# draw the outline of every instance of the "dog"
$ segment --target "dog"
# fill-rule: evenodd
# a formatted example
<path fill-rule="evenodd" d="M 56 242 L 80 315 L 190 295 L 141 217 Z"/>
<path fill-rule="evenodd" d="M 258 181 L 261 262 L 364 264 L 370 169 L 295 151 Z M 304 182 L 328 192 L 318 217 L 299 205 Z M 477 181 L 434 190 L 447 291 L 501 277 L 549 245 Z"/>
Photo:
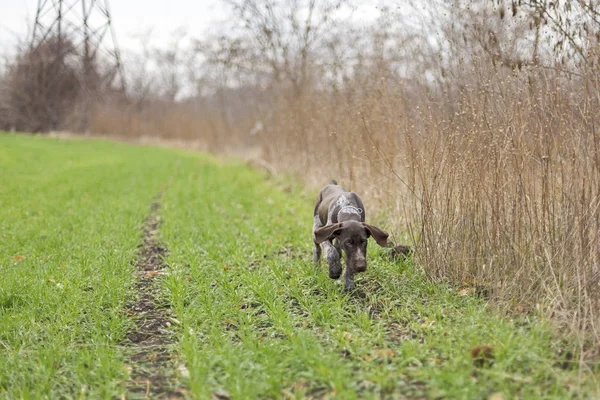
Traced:
<path fill-rule="evenodd" d="M 342 249 L 346 256 L 345 290 L 349 291 L 355 288 L 354 277 L 355 273 L 366 271 L 367 239 L 372 236 L 379 246 L 386 247 L 389 234 L 377 227 L 365 223 L 365 210 L 362 200 L 355 192 L 348 192 L 333 180 L 321 190 L 317 199 L 314 210 L 313 238 L 314 242 L 313 259 L 315 266 L 319 267 L 322 251 L 324 249 L 330 278 L 337 279 L 341 276 L 342 270 L 341 259 Z"/>

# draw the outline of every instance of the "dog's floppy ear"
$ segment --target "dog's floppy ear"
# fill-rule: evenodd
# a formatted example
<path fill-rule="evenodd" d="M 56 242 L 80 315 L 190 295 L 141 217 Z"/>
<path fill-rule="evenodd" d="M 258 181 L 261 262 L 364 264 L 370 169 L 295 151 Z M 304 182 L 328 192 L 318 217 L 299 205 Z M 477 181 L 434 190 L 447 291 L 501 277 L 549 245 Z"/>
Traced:
<path fill-rule="evenodd" d="M 363 224 L 368 235 L 372 236 L 375 240 L 378 245 L 382 247 L 387 247 L 387 239 L 389 236 L 389 234 L 377 227 L 364 223 Z"/>
<path fill-rule="evenodd" d="M 319 244 L 329 239 L 333 236 L 337 235 L 342 229 L 342 222 L 334 224 L 328 225 L 319 228 L 314 231 L 314 239 L 316 244 Z"/>

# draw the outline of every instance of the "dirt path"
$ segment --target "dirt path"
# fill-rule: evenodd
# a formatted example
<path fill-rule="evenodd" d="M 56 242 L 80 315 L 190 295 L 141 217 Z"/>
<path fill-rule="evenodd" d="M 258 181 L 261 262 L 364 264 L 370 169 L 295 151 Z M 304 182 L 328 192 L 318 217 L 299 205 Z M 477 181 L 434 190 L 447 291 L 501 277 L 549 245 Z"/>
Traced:
<path fill-rule="evenodd" d="M 143 227 L 143 242 L 139 247 L 136 265 L 136 281 L 133 287 L 136 293 L 135 297 L 127 307 L 127 311 L 134 320 L 135 325 L 126 336 L 127 364 L 130 371 L 130 378 L 127 382 L 127 398 L 133 399 L 140 398 L 154 398 L 171 399 L 184 397 L 184 389 L 177 385 L 177 377 L 175 372 L 177 368 L 177 359 L 171 348 L 175 341 L 174 333 L 172 329 L 173 317 L 168 304 L 161 300 L 160 289 L 160 278 L 165 272 L 166 267 L 162 258 L 167 254 L 167 249 L 158 242 L 157 235 L 160 222 L 160 194 L 153 202 L 148 216 Z"/>

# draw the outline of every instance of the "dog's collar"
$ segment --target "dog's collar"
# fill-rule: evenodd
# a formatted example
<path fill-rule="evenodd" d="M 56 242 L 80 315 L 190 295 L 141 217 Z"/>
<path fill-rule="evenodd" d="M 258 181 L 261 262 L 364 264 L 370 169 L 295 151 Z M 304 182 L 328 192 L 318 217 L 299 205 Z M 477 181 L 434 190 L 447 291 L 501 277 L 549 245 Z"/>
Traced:
<path fill-rule="evenodd" d="M 349 214 L 353 214 L 362 215 L 363 210 L 352 205 L 345 205 L 338 211 L 337 218 L 339 222 L 339 215 L 342 213 Z"/>

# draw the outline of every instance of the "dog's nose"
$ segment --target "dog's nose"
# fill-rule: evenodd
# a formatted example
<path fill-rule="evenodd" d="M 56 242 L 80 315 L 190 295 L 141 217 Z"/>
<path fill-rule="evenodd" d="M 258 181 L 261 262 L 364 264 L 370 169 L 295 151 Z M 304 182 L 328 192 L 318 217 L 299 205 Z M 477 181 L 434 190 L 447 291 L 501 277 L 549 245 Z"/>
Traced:
<path fill-rule="evenodd" d="M 366 271 L 367 267 L 367 265 L 366 260 L 358 260 L 355 264 L 355 272 L 362 272 Z"/>

